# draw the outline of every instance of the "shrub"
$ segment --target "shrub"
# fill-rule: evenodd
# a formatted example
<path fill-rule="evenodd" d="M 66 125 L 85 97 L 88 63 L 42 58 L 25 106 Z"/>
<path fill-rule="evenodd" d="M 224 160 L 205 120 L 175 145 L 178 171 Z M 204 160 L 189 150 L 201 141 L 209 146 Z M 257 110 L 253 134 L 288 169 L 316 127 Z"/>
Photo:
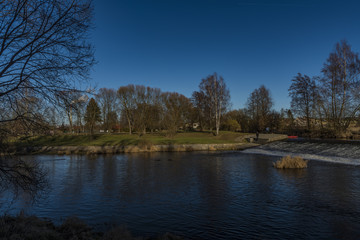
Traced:
<path fill-rule="evenodd" d="M 151 148 L 152 145 L 153 147 L 153 142 L 152 144 L 151 140 L 147 139 L 139 139 L 137 143 L 138 146 L 142 148 Z"/>
<path fill-rule="evenodd" d="M 273 166 L 276 168 L 284 169 L 285 168 L 306 168 L 307 166 L 308 161 L 303 159 L 303 158 L 298 156 L 294 157 L 288 156 L 286 156 L 279 160 L 273 163 Z"/>
<path fill-rule="evenodd" d="M 227 119 L 229 120 L 226 120 L 223 124 L 222 128 L 225 130 L 232 131 L 239 131 L 241 130 L 241 126 L 240 125 L 236 120 L 232 119 Z"/>

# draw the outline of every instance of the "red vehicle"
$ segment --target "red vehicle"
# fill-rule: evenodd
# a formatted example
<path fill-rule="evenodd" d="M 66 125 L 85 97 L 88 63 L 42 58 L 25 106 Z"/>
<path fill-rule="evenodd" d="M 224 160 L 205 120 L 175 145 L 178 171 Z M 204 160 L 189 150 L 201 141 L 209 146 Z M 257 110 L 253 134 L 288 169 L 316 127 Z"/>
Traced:
<path fill-rule="evenodd" d="M 288 136 L 289 139 L 294 139 L 298 138 L 298 136 Z"/>

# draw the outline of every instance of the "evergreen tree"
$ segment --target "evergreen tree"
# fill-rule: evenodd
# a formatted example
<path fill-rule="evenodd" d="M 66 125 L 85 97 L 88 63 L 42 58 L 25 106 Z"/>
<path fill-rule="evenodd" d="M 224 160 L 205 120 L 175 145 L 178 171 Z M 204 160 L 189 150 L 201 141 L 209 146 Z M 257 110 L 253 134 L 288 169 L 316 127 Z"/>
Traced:
<path fill-rule="evenodd" d="M 93 135 L 96 123 L 101 121 L 101 112 L 99 107 L 95 100 L 92 98 L 91 98 L 86 108 L 86 112 L 84 118 L 86 124 L 90 130 L 91 135 Z"/>

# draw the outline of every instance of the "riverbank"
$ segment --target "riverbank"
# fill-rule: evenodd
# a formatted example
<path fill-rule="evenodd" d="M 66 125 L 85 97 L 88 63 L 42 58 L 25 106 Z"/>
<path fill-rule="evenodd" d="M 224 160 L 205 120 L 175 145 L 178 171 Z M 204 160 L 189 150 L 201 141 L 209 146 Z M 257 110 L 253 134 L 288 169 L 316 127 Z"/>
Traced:
<path fill-rule="evenodd" d="M 242 137 L 248 135 L 243 133 L 223 131 L 216 137 L 214 133 L 209 131 L 210 132 L 182 132 L 170 137 L 165 134 L 167 133 L 149 133 L 141 135 L 137 134 L 119 133 L 87 135 L 88 134 L 72 134 L 33 136 L 25 136 L 16 138 L 13 142 L 18 146 L 131 146 L 154 145 L 166 145 L 189 144 L 211 144 L 234 143 L 242 142 Z"/>
<path fill-rule="evenodd" d="M 109 230 L 105 232 L 95 232 L 92 227 L 89 226 L 77 218 L 69 218 L 62 223 L 61 225 L 57 226 L 47 219 L 43 219 L 33 216 L 26 216 L 20 215 L 16 217 L 6 216 L 0 217 L 0 239 L 47 239 L 66 240 L 70 239 L 89 240 L 146 240 L 154 239 L 163 240 L 179 240 L 183 238 L 167 233 L 157 237 L 148 238 L 142 237 L 134 237 L 128 230 L 123 227 L 113 227 Z"/>
<path fill-rule="evenodd" d="M 38 154 L 42 153 L 53 154 L 65 155 L 76 154 L 109 154 L 128 153 L 151 152 L 179 152 L 202 151 L 214 151 L 237 150 L 241 150 L 261 145 L 260 144 L 254 143 L 238 143 L 236 144 L 190 144 L 168 145 L 146 145 L 138 146 L 134 145 L 126 146 L 48 146 L 36 147 L 38 146 L 21 148 L 16 149 L 14 153 L 22 155 L 29 154 Z"/>
<path fill-rule="evenodd" d="M 214 136 L 208 135 L 205 137 L 197 134 L 195 138 L 194 134 L 185 137 L 181 136 L 176 139 L 161 139 L 160 137 L 148 136 L 137 141 L 124 141 L 124 136 L 117 136 L 119 135 L 110 136 L 113 141 L 106 141 L 103 139 L 110 140 L 109 136 L 97 136 L 93 139 L 90 139 L 89 136 L 80 136 L 62 137 L 61 140 L 54 138 L 45 137 L 33 139 L 29 141 L 14 145 L 12 153 L 21 155 L 28 154 L 57 154 L 61 155 L 80 154 L 110 154 L 148 152 L 179 152 L 202 151 L 218 151 L 241 150 L 258 146 L 267 143 L 287 139 L 287 135 L 273 134 L 260 134 L 258 141 L 254 134 L 224 133 L 219 136 Z M 166 144 L 157 144 L 165 141 L 167 140 Z M 136 140 L 136 137 L 131 136 L 129 137 Z M 84 137 L 88 139 L 87 142 Z M 48 140 L 47 142 L 43 138 Z M 75 141 L 77 138 L 79 141 Z M 184 145 L 182 142 L 186 142 Z"/>

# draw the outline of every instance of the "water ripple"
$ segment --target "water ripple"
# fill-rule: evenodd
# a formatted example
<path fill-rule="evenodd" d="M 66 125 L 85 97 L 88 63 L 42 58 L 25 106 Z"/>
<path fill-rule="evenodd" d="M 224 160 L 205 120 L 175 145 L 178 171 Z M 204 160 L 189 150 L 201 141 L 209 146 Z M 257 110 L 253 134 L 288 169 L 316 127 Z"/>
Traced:
<path fill-rule="evenodd" d="M 61 161 L 53 161 L 58 156 L 38 156 L 38 158 L 49 171 L 49 178 L 52 188 L 47 199 L 30 206 L 22 199 L 15 203 L 13 213 L 24 208 L 28 213 L 50 218 L 58 223 L 66 217 L 76 215 L 101 231 L 114 224 L 125 225 L 137 235 L 148 236 L 156 236 L 161 233 L 170 232 L 192 239 L 337 239 L 353 239 L 360 234 L 360 171 L 359 166 L 332 164 L 324 162 L 310 162 L 307 170 L 276 170 L 271 165 L 278 157 L 236 152 L 230 153 L 165 153 L 100 156 L 89 158 L 85 156 L 67 156 Z M 280 142 L 257 148 L 259 152 L 288 152 L 291 148 L 300 153 L 311 155 L 337 153 L 335 158 L 345 157 L 350 159 L 351 153 L 342 153 L 358 146 L 336 145 L 335 150 L 324 144 L 303 143 L 298 148 L 292 143 Z M 0 202 L 6 200 L 0 196 Z"/>

